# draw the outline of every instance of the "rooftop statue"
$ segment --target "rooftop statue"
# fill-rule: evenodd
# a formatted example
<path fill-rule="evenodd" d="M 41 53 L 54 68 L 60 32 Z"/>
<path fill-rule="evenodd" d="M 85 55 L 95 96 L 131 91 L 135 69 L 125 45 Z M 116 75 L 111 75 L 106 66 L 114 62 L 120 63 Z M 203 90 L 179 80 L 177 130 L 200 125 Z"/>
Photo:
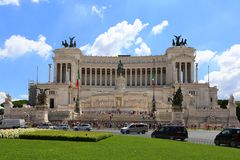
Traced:
<path fill-rule="evenodd" d="M 69 37 L 70 43 L 69 47 L 74 47 L 73 41 L 75 37 L 76 36 L 72 37 Z"/>
<path fill-rule="evenodd" d="M 76 47 L 76 40 L 73 39 L 75 39 L 75 35 L 74 37 L 69 37 L 69 41 L 70 40 L 68 44 L 67 40 L 62 41 L 62 45 L 66 48 L 67 47 Z"/>
<path fill-rule="evenodd" d="M 175 41 L 174 40 L 172 41 L 172 46 L 186 46 L 187 45 L 187 39 L 184 39 L 183 38 L 181 39 L 181 35 L 180 36 L 176 36 L 176 35 L 173 36 L 175 37 Z M 180 40 L 181 39 L 181 40 Z"/>

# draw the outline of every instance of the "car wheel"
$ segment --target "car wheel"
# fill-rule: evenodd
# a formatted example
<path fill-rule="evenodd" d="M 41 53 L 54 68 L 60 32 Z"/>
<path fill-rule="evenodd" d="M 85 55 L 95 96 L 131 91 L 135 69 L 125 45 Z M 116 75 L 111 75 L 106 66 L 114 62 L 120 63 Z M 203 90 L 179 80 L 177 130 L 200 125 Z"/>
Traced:
<path fill-rule="evenodd" d="M 214 141 L 215 145 L 219 146 L 220 144 L 219 140 L 216 140 Z"/>
<path fill-rule="evenodd" d="M 152 138 L 156 138 L 156 135 L 154 134 L 151 135 Z"/>
<path fill-rule="evenodd" d="M 145 134 L 145 131 L 142 131 L 142 134 Z"/>
<path fill-rule="evenodd" d="M 231 148 L 232 147 L 237 147 L 237 143 L 233 141 L 230 143 Z"/>
<path fill-rule="evenodd" d="M 131 132 L 128 130 L 124 133 L 129 134 Z"/>
<path fill-rule="evenodd" d="M 179 139 L 182 141 L 184 141 L 184 138 Z"/>

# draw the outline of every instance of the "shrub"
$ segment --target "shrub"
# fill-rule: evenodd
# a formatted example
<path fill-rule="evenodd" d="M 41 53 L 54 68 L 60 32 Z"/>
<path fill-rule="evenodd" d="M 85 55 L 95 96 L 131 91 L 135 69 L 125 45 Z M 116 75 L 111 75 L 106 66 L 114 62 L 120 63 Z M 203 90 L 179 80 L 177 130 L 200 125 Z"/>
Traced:
<path fill-rule="evenodd" d="M 83 141 L 92 142 L 96 142 L 101 140 L 112 136 L 112 133 L 88 132 L 78 132 L 74 131 L 50 130 L 35 130 L 37 131 L 30 132 L 26 132 L 20 135 L 19 136 L 20 139 L 30 139 L 49 140 L 55 140 L 72 141 Z"/>

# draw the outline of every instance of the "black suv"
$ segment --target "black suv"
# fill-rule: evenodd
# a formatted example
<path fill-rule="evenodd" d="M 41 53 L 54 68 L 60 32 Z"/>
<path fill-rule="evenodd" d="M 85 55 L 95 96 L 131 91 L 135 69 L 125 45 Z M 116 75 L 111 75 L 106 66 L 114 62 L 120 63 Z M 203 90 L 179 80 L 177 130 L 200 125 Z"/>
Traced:
<path fill-rule="evenodd" d="M 214 142 L 217 146 L 218 145 L 224 144 L 229 146 L 236 147 L 239 145 L 240 145 L 240 128 L 236 129 L 237 128 L 227 128 L 222 131 L 215 137 Z"/>
<path fill-rule="evenodd" d="M 159 127 L 159 129 L 155 130 L 151 135 L 152 138 L 162 138 L 176 140 L 174 139 L 179 139 L 183 141 L 187 138 L 188 138 L 188 134 L 187 129 L 183 126 L 162 126 L 164 127 Z"/>

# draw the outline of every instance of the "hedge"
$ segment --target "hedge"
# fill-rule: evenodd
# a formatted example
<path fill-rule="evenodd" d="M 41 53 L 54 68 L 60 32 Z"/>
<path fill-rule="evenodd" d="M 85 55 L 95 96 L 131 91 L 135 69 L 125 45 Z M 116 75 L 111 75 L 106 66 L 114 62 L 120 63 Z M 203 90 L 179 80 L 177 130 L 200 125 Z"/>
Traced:
<path fill-rule="evenodd" d="M 38 130 L 31 132 L 27 132 L 20 135 L 19 136 L 20 139 L 30 139 L 49 140 L 55 140 L 72 141 L 79 141 L 92 142 L 96 142 L 101 140 L 112 136 L 112 133 L 102 132 L 81 132 L 71 131 L 53 130 Z"/>

